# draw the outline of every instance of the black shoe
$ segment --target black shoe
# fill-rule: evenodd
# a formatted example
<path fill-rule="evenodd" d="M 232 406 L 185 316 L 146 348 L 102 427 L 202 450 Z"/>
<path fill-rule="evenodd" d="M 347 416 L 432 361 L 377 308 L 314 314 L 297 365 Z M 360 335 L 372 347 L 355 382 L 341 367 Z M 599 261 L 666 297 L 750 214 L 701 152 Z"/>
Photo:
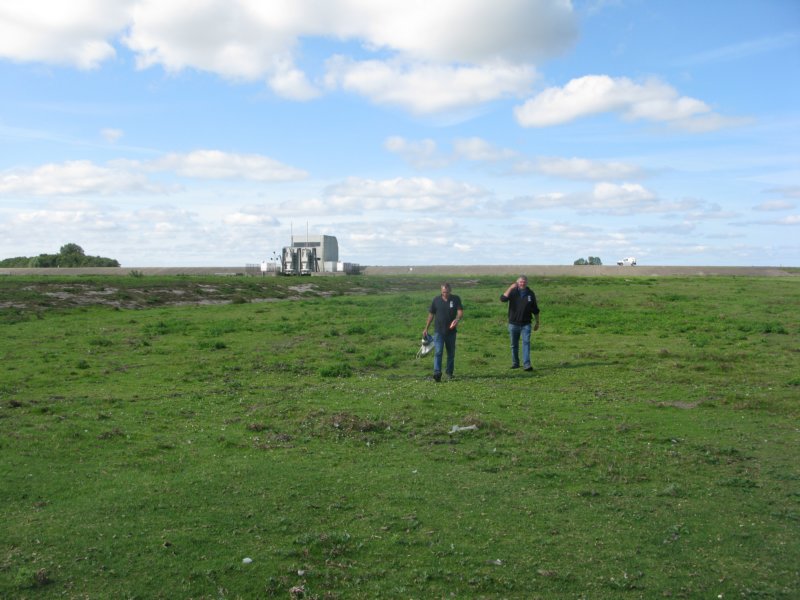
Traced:
<path fill-rule="evenodd" d="M 434 373 L 433 377 L 434 381 L 439 382 L 441 381 L 441 373 Z"/>
<path fill-rule="evenodd" d="M 519 367 L 519 365 L 513 365 L 512 364 L 511 369 L 518 369 Z"/>
<path fill-rule="evenodd" d="M 524 366 L 524 371 L 529 372 L 533 371 L 533 370 L 532 366 L 526 366 L 525 368 Z"/>

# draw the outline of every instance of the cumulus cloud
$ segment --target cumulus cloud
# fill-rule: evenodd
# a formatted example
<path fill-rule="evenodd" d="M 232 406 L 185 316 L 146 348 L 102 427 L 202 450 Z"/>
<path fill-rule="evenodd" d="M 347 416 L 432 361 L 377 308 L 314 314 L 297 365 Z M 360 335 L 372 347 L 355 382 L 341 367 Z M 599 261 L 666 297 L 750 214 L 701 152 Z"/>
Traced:
<path fill-rule="evenodd" d="M 127 193 L 165 193 L 173 189 L 147 178 L 150 172 L 170 172 L 182 177 L 202 179 L 233 179 L 266 182 L 294 181 L 308 177 L 306 172 L 262 155 L 234 154 L 210 150 L 199 150 L 186 154 L 173 153 L 152 161 L 142 162 L 122 159 L 110 162 L 104 166 L 85 160 L 69 161 L 57 164 L 47 164 L 31 169 L 15 169 L 0 173 L 0 196 L 32 196 L 36 197 L 90 195 L 111 195 Z"/>
<path fill-rule="evenodd" d="M 89 161 L 66 161 L 60 164 L 47 164 L 31 170 L 16 170 L 0 174 L 0 195 L 9 196 L 66 196 L 84 194 L 108 195 L 144 191 L 151 192 L 161 189 L 148 181 L 144 175 L 119 168 L 99 166 Z"/>
<path fill-rule="evenodd" d="M 365 210 L 426 211 L 447 208 L 453 210 L 474 207 L 480 199 L 488 195 L 487 191 L 480 187 L 447 179 L 437 180 L 426 178 L 397 178 L 385 180 L 376 180 L 357 178 L 349 178 L 340 184 L 329 186 L 325 191 L 325 206 L 339 210 L 359 212 Z"/>
<path fill-rule="evenodd" d="M 697 224 L 689 221 L 685 221 L 677 224 L 655 225 L 640 225 L 635 228 L 634 231 L 642 233 L 655 234 L 662 234 L 680 236 L 686 236 L 695 233 L 697 229 Z"/>
<path fill-rule="evenodd" d="M 715 114 L 708 105 L 699 100 L 680 95 L 674 88 L 656 79 L 650 79 L 639 84 L 625 77 L 615 78 L 604 75 L 590 75 L 571 80 L 564 88 L 553 87 L 546 89 L 514 110 L 518 123 L 525 127 L 544 127 L 562 124 L 592 115 L 610 112 L 618 113 L 628 120 L 646 120 L 668 123 L 686 130 L 697 131 L 716 129 L 734 122 Z"/>
<path fill-rule="evenodd" d="M 772 201 L 766 201 L 761 203 L 753 208 L 757 211 L 778 211 L 789 210 L 793 209 L 797 204 L 783 200 L 774 200 Z"/>
<path fill-rule="evenodd" d="M 580 180 L 613 180 L 639 178 L 645 174 L 638 166 L 618 161 L 600 161 L 574 157 L 570 158 L 554 157 L 542 157 L 534 160 L 520 161 L 514 165 L 514 171 L 518 173 L 538 173 L 561 178 Z"/>
<path fill-rule="evenodd" d="M 163 171 L 173 171 L 179 175 L 187 177 L 205 179 L 242 179 L 258 181 L 289 181 L 303 179 L 309 175 L 304 171 L 287 165 L 262 155 L 227 153 L 215 150 L 199 150 L 186 154 L 173 153 L 146 164 L 147 169 Z"/>
<path fill-rule="evenodd" d="M 131 21 L 130 8 L 135 4 L 134 0 L 109 2 L 105 0 L 83 0 L 79 2 L 63 2 L 56 0 L 27 0 L 23 2 L 4 2 L 0 9 L 0 57 L 18 61 L 34 61 L 73 66 L 82 69 L 92 69 L 115 57 L 116 53 L 112 41 Z"/>
<path fill-rule="evenodd" d="M 735 211 L 725 210 L 719 203 L 703 203 L 695 202 L 693 206 L 686 206 L 687 211 L 686 218 L 693 220 L 704 220 L 708 221 L 719 220 L 725 220 L 737 217 L 738 215 Z"/>
<path fill-rule="evenodd" d="M 479 63 L 499 58 L 523 62 L 534 60 L 560 53 L 571 46 L 577 35 L 577 21 L 570 2 L 543 0 L 505 0 L 499 3 L 486 0 L 439 0 L 433 4 L 424 0 L 410 0 L 403 2 L 388 0 L 377 0 L 366 3 L 354 0 L 335 3 L 339 14 L 335 27 L 343 36 L 362 39 L 366 44 L 384 49 L 391 49 L 418 60 Z"/>
<path fill-rule="evenodd" d="M 437 259 L 446 263 L 450 261 L 457 262 L 463 259 L 463 253 L 470 251 L 462 240 L 471 236 L 464 235 L 463 224 L 451 218 L 434 219 L 424 215 L 414 214 L 411 218 L 395 217 L 376 219 L 368 217 L 354 221 L 339 221 L 336 226 L 336 234 L 340 241 L 340 252 L 346 247 L 348 256 L 358 256 L 367 257 L 376 264 L 396 264 L 404 262 L 411 264 L 424 264 L 426 260 L 430 260 L 431 250 L 435 248 Z"/>
<path fill-rule="evenodd" d="M 431 139 L 412 141 L 399 136 L 392 136 L 385 141 L 384 146 L 388 151 L 398 154 L 407 162 L 417 168 L 439 168 L 447 166 L 460 159 L 478 162 L 495 162 L 512 159 L 517 156 L 516 152 L 510 149 L 500 148 L 481 138 L 477 137 L 455 139 L 453 143 L 453 152 L 449 155 L 440 154 L 437 143 Z"/>
<path fill-rule="evenodd" d="M 223 222 L 227 225 L 239 227 L 274 227 L 280 225 L 279 221 L 273 217 L 267 214 L 260 214 L 249 212 L 236 211 L 223 217 Z"/>
<path fill-rule="evenodd" d="M 684 212 L 702 208 L 701 203 L 693 200 L 667 201 L 660 198 L 652 191 L 638 183 L 622 183 L 598 182 L 587 192 L 576 192 L 572 193 L 554 192 L 544 193 L 526 198 L 518 198 L 513 200 L 510 205 L 517 208 L 523 206 L 533 209 L 570 209 L 580 212 L 621 216 L 654 213 Z M 702 212 L 698 212 L 696 218 L 713 213 L 713 206 Z"/>
<path fill-rule="evenodd" d="M 427 139 L 416 141 L 408 140 L 400 136 L 391 136 L 384 141 L 384 148 L 388 151 L 399 155 L 407 162 L 416 168 L 441 168 L 446 166 L 451 163 L 451 159 L 439 154 L 438 147 L 435 141 L 431 139 Z"/>
<path fill-rule="evenodd" d="M 234 81 L 264 81 L 277 95 L 296 100 L 308 100 L 321 92 L 297 63 L 305 42 L 315 38 L 360 44 L 362 51 L 376 55 L 373 61 L 338 59 L 328 63 L 327 84 L 369 97 L 372 102 L 386 103 L 422 113 L 466 106 L 527 91 L 535 72 L 530 65 L 541 58 L 559 54 L 572 45 L 577 37 L 577 19 L 569 1 L 535 0 L 438 0 L 435 5 L 423 0 L 400 2 L 393 0 L 270 0 L 171 0 L 165 3 L 154 0 L 85 0 L 68 3 L 52 0 L 31 0 L 0 8 L 0 56 L 21 61 L 39 61 L 93 68 L 115 57 L 114 43 L 122 43 L 134 52 L 139 69 L 159 66 L 171 73 L 189 69 L 204 70 Z"/>
<path fill-rule="evenodd" d="M 528 91 L 535 77 L 535 71 L 531 66 L 506 63 L 498 63 L 475 65 L 454 65 L 434 63 L 410 63 L 396 60 L 390 61 L 376 60 L 358 61 L 342 56 L 336 56 L 327 62 L 326 84 L 330 88 L 338 88 L 364 96 L 375 104 L 396 106 L 416 114 L 427 114 L 466 108 L 501 98 L 519 96 Z"/>
<path fill-rule="evenodd" d="M 394 0 L 331 0 L 321 3 L 316 0 L 276 0 L 266 3 L 255 0 L 173 0 L 169 3 L 142 0 L 134 3 L 130 32 L 125 41 L 143 58 L 143 66 L 159 63 L 170 69 L 197 67 L 235 77 L 255 78 L 271 70 L 273 56 L 291 52 L 303 38 L 316 36 L 361 42 L 366 49 L 388 51 L 410 59 L 423 61 L 479 63 L 499 59 L 525 62 L 560 53 L 573 43 L 577 34 L 576 17 L 569 2 L 544 0 L 505 0 L 501 3 L 484 0 L 439 0 L 434 6 L 422 0 L 410 0 L 401 3 Z M 234 59 L 247 64 L 232 64 Z"/>
<path fill-rule="evenodd" d="M 22 227 L 36 226 L 38 228 L 56 228 L 62 235 L 65 229 L 81 231 L 99 231 L 116 229 L 118 225 L 115 219 L 102 210 L 87 207 L 80 209 L 59 208 L 22 211 L 15 215 L 12 221 L 15 225 Z"/>
<path fill-rule="evenodd" d="M 273 61 L 274 67 L 268 78 L 268 83 L 271 89 L 279 96 L 287 99 L 300 101 L 309 100 L 318 97 L 321 93 L 319 89 L 310 82 L 306 74 L 295 66 L 290 57 L 278 57 Z"/>
<path fill-rule="evenodd" d="M 498 148 L 482 138 L 475 137 L 454 140 L 454 149 L 457 156 L 473 161 L 492 162 L 511 159 L 516 156 L 516 152 L 512 150 L 503 148 Z"/>
<path fill-rule="evenodd" d="M 148 243 L 152 243 L 155 237 L 161 240 L 158 244 L 176 240 L 176 234 L 201 237 L 202 231 L 196 220 L 197 215 L 186 210 L 167 206 L 154 206 L 131 211 L 113 203 L 99 203 L 83 200 L 79 201 L 58 199 L 49 201 L 47 206 L 33 210 L 17 210 L 5 224 L 9 225 L 4 235 L 4 241 L 14 247 L 31 249 L 20 254 L 33 254 L 53 245 L 54 234 L 63 241 L 80 240 L 90 243 L 92 247 L 110 249 L 100 254 L 118 257 L 123 240 L 132 245 L 133 251 L 138 253 Z"/>

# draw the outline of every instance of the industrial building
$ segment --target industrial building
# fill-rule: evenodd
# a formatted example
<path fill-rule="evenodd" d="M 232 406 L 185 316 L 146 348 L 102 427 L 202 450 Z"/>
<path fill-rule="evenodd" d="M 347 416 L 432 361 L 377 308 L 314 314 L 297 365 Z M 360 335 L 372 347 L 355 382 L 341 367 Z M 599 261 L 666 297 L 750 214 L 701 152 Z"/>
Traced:
<path fill-rule="evenodd" d="M 339 255 L 338 242 L 336 236 L 320 235 L 316 236 L 307 235 L 303 236 L 292 236 L 291 245 L 282 248 L 280 270 L 285 275 L 309 275 L 313 273 L 332 273 L 337 272 L 350 273 L 358 271 L 358 265 L 347 263 L 339 262 Z"/>

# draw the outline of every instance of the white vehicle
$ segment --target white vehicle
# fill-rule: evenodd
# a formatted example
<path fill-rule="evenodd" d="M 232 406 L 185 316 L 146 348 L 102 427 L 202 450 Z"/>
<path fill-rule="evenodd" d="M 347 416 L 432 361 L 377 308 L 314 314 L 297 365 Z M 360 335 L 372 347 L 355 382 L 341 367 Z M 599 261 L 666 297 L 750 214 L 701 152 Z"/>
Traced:
<path fill-rule="evenodd" d="M 617 261 L 617 265 L 620 266 L 636 266 L 636 259 L 633 257 L 628 257 Z"/>

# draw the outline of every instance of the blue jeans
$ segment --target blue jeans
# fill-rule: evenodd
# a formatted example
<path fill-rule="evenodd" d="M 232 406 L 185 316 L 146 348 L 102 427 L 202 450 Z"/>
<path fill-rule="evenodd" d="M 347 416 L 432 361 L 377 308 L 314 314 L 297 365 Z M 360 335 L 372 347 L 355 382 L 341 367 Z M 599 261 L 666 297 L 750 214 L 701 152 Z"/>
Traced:
<path fill-rule="evenodd" d="M 520 337 L 522 338 L 523 356 L 523 364 L 525 368 L 531 367 L 530 348 L 530 343 L 532 328 L 532 324 L 521 325 L 517 325 L 509 323 L 508 328 L 510 336 L 512 359 L 512 366 L 519 366 L 520 362 L 519 357 L 519 345 Z"/>
<path fill-rule="evenodd" d="M 456 331 L 450 331 L 445 334 L 435 333 L 434 338 L 434 346 L 435 350 L 434 359 L 434 374 L 441 374 L 442 370 L 442 360 L 445 347 L 447 352 L 447 356 L 446 373 L 452 376 L 454 369 L 454 363 L 456 347 Z"/>

